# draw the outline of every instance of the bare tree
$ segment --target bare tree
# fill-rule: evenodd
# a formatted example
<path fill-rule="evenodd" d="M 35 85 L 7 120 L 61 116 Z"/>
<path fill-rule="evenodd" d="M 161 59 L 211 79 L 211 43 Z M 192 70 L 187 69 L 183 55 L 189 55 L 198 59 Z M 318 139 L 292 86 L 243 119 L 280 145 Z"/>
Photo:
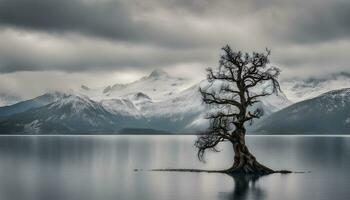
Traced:
<path fill-rule="evenodd" d="M 218 68 L 214 70 L 210 68 L 207 69 L 207 77 L 208 85 L 199 89 L 202 96 L 203 102 L 214 108 L 214 112 L 208 113 L 208 118 L 210 121 L 210 126 L 206 132 L 198 137 L 195 145 L 198 149 L 198 158 L 203 161 L 204 155 L 207 150 L 217 151 L 217 145 L 222 142 L 227 141 L 232 143 L 234 153 L 233 166 L 224 171 L 227 173 L 234 174 L 267 174 L 275 172 L 275 171 L 259 163 L 247 148 L 245 141 L 246 130 L 245 125 L 246 121 L 252 123 L 253 120 L 259 118 L 263 115 L 263 110 L 260 108 L 253 109 L 253 105 L 259 102 L 259 98 L 280 92 L 280 87 L 277 79 L 281 70 L 277 68 L 269 65 L 269 61 L 270 49 L 263 53 L 255 53 L 250 54 L 239 51 L 233 51 L 228 45 L 222 48 L 223 53 L 220 58 Z"/>

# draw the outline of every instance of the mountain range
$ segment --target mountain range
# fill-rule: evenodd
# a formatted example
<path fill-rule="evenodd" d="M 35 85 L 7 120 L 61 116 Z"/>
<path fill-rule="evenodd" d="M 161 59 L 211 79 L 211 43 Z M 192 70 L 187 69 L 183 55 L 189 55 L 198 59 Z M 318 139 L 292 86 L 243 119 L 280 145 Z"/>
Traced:
<path fill-rule="evenodd" d="M 197 133 L 206 129 L 208 122 L 204 117 L 211 110 L 202 103 L 201 96 L 198 91 L 199 87 L 205 85 L 206 80 L 192 85 L 189 80 L 172 76 L 161 70 L 154 70 L 148 75 L 134 82 L 126 84 L 116 84 L 98 88 L 83 85 L 74 90 L 48 92 L 32 99 L 22 101 L 13 97 L 9 98 L 20 102 L 0 107 L 0 134 L 98 134 L 141 133 L 145 134 L 158 133 Z M 321 79 L 287 80 L 281 82 L 282 88 L 288 97 L 283 92 L 262 98 L 260 103 L 253 106 L 263 108 L 265 112 L 264 117 L 247 126 L 250 133 L 263 134 L 346 134 L 350 132 L 350 89 L 346 88 L 350 83 L 350 75 L 343 73 Z M 333 89 L 339 87 L 344 87 L 344 89 Z"/>
<path fill-rule="evenodd" d="M 32 99 L 24 101 L 8 106 L 0 107 L 0 132 L 4 134 L 69 134 L 128 133 L 132 132 L 169 133 L 195 133 L 204 130 L 208 125 L 208 121 L 204 119 L 208 109 L 202 102 L 200 93 L 198 91 L 200 85 L 205 84 L 205 80 L 191 86 L 190 81 L 182 78 L 173 77 L 161 70 L 155 70 L 149 75 L 129 84 L 117 84 L 100 88 L 93 88 L 85 85 L 76 90 L 61 92 L 56 91 L 47 93 Z M 267 116 L 291 104 L 284 94 L 281 93 L 263 98 L 258 106 L 264 108 L 266 115 Z"/>

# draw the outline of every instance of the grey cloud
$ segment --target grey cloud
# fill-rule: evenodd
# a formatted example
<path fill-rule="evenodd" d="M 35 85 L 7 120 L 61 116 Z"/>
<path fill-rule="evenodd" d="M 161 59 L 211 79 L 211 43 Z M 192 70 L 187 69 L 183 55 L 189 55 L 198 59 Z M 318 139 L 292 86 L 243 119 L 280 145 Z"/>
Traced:
<path fill-rule="evenodd" d="M 328 1 L 316 0 L 304 1 L 300 0 L 288 1 L 266 0 L 224 0 L 220 1 L 208 0 L 159 0 L 141 1 L 137 0 L 123 1 L 98 1 L 76 0 L 0 0 L 0 22 L 3 26 L 7 26 L 39 30 L 49 32 L 76 32 L 87 35 L 127 42 L 140 42 L 152 45 L 164 45 L 171 47 L 211 45 L 217 43 L 220 39 L 227 40 L 219 34 L 218 38 L 196 31 L 194 26 L 187 25 L 185 20 L 180 15 L 199 16 L 204 21 L 213 17 L 219 20 L 228 22 L 227 26 L 241 26 L 243 31 L 248 31 L 244 29 L 245 24 L 241 20 L 246 19 L 255 21 L 257 28 L 265 31 L 266 40 L 272 40 L 271 36 L 275 36 L 285 43 L 302 42 L 317 42 L 321 40 L 329 40 L 341 37 L 349 37 L 350 30 L 349 17 L 350 2 L 343 0 Z M 165 22 L 160 19 L 142 20 L 135 18 L 143 18 L 143 14 L 155 12 L 162 9 L 165 14 L 173 15 L 172 21 Z M 175 25 L 163 23 L 172 23 Z"/>
<path fill-rule="evenodd" d="M 292 40 L 299 43 L 313 43 L 329 41 L 329 40 L 350 39 L 350 11 L 350 1 L 338 1 L 311 1 L 311 3 L 302 7 L 289 17 L 288 26 L 287 32 L 284 34 L 288 37 Z"/>
<path fill-rule="evenodd" d="M 45 38 L 50 44 L 40 43 L 41 37 L 37 36 L 36 40 L 31 40 L 22 42 L 12 38 L 8 38 L 8 34 L 0 34 L 0 73 L 11 73 L 19 71 L 62 71 L 71 72 L 94 71 L 110 71 L 130 69 L 147 70 L 155 68 L 178 65 L 184 63 L 201 62 L 204 66 L 214 60 L 218 52 L 217 49 L 173 49 L 135 45 L 117 45 L 99 41 L 76 41 L 80 39 L 73 39 L 74 43 L 71 43 L 72 39 L 64 39 L 58 40 L 53 37 Z"/>
<path fill-rule="evenodd" d="M 94 35 L 100 35 L 103 37 L 112 37 L 123 40 L 127 40 L 130 37 L 135 37 L 139 34 L 133 27 L 134 22 L 131 20 L 129 11 L 119 2 L 110 2 L 96 3 L 84 1 L 70 0 L 62 0 L 58 1 L 54 0 L 0 0 L 0 23 L 6 26 L 11 26 L 29 29 L 35 29 L 45 31 L 76 31 Z"/>
<path fill-rule="evenodd" d="M 216 65 L 220 47 L 228 43 L 234 48 L 250 51 L 254 50 L 258 51 L 267 46 L 272 49 L 273 53 L 272 61 L 286 68 L 306 68 L 310 69 L 331 67 L 343 70 L 347 69 L 347 56 L 340 52 L 350 51 L 350 31 L 349 16 L 350 3 L 345 0 L 311 0 L 307 1 L 301 0 L 286 1 L 276 0 L 149 0 L 104 0 L 100 1 L 90 0 L 0 0 L 0 34 L 9 29 L 13 31 L 8 35 L 0 35 L 0 72 L 35 71 L 52 70 L 74 72 L 99 70 L 100 71 L 110 71 L 131 68 L 139 70 L 196 63 L 205 67 Z M 28 43 L 24 37 L 13 41 L 7 38 L 22 31 L 34 38 L 42 35 L 49 35 Z M 331 51 L 319 50 L 320 44 L 328 44 L 321 48 L 339 47 L 338 40 L 345 41 L 339 51 L 335 48 Z M 337 61 L 326 59 L 325 54 Z M 53 43 L 46 45 L 39 45 L 46 42 Z"/>
<path fill-rule="evenodd" d="M 77 33 L 93 37 L 103 38 L 123 42 L 142 43 L 150 45 L 173 47 L 187 47 L 193 45 L 207 45 L 202 41 L 208 38 L 204 35 L 197 35 L 196 38 L 180 29 L 191 27 L 180 21 L 181 27 L 174 27 L 169 24 L 160 24 L 155 21 L 149 21 L 135 18 L 142 18 L 142 7 L 137 6 L 142 2 L 126 1 L 98 1 L 76 0 L 0 0 L 0 24 L 4 27 L 12 27 L 30 30 L 37 30 L 50 33 Z"/>

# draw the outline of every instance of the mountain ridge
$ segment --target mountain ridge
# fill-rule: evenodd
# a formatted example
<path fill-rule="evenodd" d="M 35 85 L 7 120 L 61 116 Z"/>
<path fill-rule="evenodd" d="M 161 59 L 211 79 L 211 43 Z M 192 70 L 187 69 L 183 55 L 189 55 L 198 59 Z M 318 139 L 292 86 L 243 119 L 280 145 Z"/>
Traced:
<path fill-rule="evenodd" d="M 189 132 L 195 133 L 199 131 L 203 131 L 208 125 L 208 121 L 204 118 L 209 109 L 202 102 L 199 90 L 200 85 L 206 84 L 206 80 L 188 87 L 185 79 L 173 77 L 161 71 L 153 71 L 151 74 L 129 84 L 125 84 L 122 88 L 113 95 L 104 95 L 104 91 L 100 90 L 98 91 L 86 86 L 83 88 L 84 92 L 78 91 L 56 92 L 48 93 L 26 101 L 24 108 L 16 104 L 7 108 L 13 110 L 11 114 L 6 115 L 0 111 L 0 116 L 6 116 L 4 120 L 0 120 L 0 128 L 4 131 L 11 132 L 11 125 L 16 133 L 20 133 L 20 126 L 26 134 L 31 130 L 36 134 L 64 132 L 69 133 L 85 132 L 89 133 L 108 132 L 118 133 L 123 130 L 133 130 L 137 129 L 154 130 L 160 130 L 164 132 L 178 133 Z M 261 103 L 257 106 L 265 108 L 267 115 L 290 104 L 286 97 L 282 93 L 279 95 L 274 95 L 262 98 Z M 38 99 L 44 99 L 46 100 L 38 103 Z"/>
<path fill-rule="evenodd" d="M 260 123 L 254 131 L 257 133 L 282 134 L 350 134 L 350 88 L 344 88 L 342 89 L 330 91 L 313 98 L 293 104 L 271 115 L 260 122 Z"/>

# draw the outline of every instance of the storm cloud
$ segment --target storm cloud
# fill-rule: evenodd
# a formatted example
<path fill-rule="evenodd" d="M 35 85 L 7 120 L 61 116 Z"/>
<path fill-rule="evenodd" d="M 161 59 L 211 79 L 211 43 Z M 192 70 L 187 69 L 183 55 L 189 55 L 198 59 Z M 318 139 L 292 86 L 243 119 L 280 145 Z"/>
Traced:
<path fill-rule="evenodd" d="M 139 32 L 135 30 L 135 26 L 143 26 L 141 25 L 136 25 L 131 19 L 129 11 L 119 2 L 109 2 L 97 3 L 84 1 L 70 0 L 62 0 L 58 1 L 54 0 L 2 0 L 0 3 L 0 18 L 2 26 L 16 27 L 31 30 L 37 30 L 47 32 L 55 32 L 59 33 L 70 32 L 80 32 L 88 35 L 127 40 L 130 38 L 140 37 Z"/>
<path fill-rule="evenodd" d="M 102 72 L 137 71 L 144 74 L 155 68 L 161 68 L 174 72 L 186 74 L 183 66 L 188 66 L 193 76 L 204 76 L 204 68 L 216 65 L 220 47 L 228 43 L 234 48 L 246 51 L 260 51 L 267 47 L 272 49 L 272 62 L 283 70 L 283 76 L 307 76 L 317 74 L 350 71 L 348 64 L 348 53 L 350 49 L 350 2 L 346 0 L 311 0 L 307 1 L 297 0 L 288 1 L 270 0 L 223 0 L 219 1 L 209 0 L 99 0 L 0 0 L 0 73 L 14 73 L 26 71 L 50 71 L 84 73 L 98 71 Z"/>

